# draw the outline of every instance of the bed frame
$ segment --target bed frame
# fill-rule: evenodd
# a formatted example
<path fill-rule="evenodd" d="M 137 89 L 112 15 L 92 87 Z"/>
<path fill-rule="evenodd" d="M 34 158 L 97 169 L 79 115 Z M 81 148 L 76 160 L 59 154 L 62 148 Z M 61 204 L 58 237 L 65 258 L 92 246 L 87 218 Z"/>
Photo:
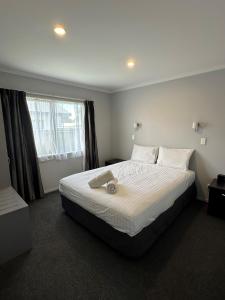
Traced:
<path fill-rule="evenodd" d="M 196 188 L 194 183 L 175 201 L 174 205 L 164 212 L 152 223 L 143 229 L 143 230 L 133 237 L 130 237 L 128 234 L 120 232 L 101 219 L 92 214 L 74 202 L 70 200 L 61 194 L 62 206 L 67 214 L 73 218 L 76 221 L 81 224 L 112 247 L 124 255 L 131 258 L 137 258 L 143 255 L 151 246 L 155 241 L 166 229 L 175 219 L 181 212 L 188 203 L 196 197 Z"/>

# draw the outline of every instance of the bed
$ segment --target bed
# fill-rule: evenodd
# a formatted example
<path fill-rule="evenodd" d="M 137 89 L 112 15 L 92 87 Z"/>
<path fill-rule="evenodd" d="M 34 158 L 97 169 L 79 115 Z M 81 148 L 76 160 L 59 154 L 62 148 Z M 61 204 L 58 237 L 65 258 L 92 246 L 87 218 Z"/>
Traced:
<path fill-rule="evenodd" d="M 168 227 L 187 204 L 191 200 L 195 198 L 195 175 L 193 171 L 187 170 L 188 171 L 130 160 L 121 163 L 77 174 L 64 178 L 60 180 L 59 189 L 62 201 L 62 205 L 67 214 L 121 253 L 130 257 L 138 257 L 144 254 L 164 230 Z M 111 170 L 119 182 L 118 192 L 113 195 L 107 194 L 104 186 L 98 189 L 91 189 L 88 184 L 89 180 L 107 170 Z"/>

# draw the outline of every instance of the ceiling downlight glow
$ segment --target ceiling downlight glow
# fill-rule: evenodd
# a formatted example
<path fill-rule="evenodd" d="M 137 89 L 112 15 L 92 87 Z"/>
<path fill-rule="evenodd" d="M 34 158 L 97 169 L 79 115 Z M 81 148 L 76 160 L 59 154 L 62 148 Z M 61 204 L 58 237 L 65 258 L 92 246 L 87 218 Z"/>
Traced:
<path fill-rule="evenodd" d="M 56 35 L 57 33 L 57 35 L 62 37 L 63 36 L 66 34 L 66 31 L 63 25 L 58 24 L 58 25 L 55 26 L 54 31 Z"/>
<path fill-rule="evenodd" d="M 129 59 L 127 62 L 127 66 L 129 69 L 133 69 L 135 66 L 135 61 L 133 59 Z"/>

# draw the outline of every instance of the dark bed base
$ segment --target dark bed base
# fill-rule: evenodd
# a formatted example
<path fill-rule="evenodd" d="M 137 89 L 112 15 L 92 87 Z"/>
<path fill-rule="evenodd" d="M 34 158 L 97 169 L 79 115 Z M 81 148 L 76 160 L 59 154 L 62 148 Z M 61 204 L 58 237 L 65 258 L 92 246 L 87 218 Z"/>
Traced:
<path fill-rule="evenodd" d="M 61 194 L 62 206 L 68 215 L 70 215 L 73 219 L 81 224 L 108 244 L 113 248 L 117 250 L 124 255 L 128 257 L 135 258 L 142 256 L 151 246 L 155 241 L 175 219 L 180 213 L 187 204 L 193 199 L 195 199 L 196 191 L 195 184 L 193 184 L 175 201 L 174 205 L 160 215 L 155 221 L 145 228 L 139 233 L 133 237 L 130 236 L 117 230 L 112 227 L 107 223 L 89 212 L 78 205 Z"/>

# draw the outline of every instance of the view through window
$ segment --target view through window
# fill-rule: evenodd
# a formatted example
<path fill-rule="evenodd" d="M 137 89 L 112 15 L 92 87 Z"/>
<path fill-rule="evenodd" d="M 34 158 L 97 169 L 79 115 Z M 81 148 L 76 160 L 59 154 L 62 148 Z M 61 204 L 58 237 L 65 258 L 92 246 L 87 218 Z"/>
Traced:
<path fill-rule="evenodd" d="M 43 97 L 27 96 L 27 101 L 32 123 L 35 142 L 38 156 L 40 160 L 57 159 L 65 159 L 71 157 L 78 157 L 83 155 L 84 151 L 84 106 L 82 102 L 76 102 L 53 99 Z"/>

